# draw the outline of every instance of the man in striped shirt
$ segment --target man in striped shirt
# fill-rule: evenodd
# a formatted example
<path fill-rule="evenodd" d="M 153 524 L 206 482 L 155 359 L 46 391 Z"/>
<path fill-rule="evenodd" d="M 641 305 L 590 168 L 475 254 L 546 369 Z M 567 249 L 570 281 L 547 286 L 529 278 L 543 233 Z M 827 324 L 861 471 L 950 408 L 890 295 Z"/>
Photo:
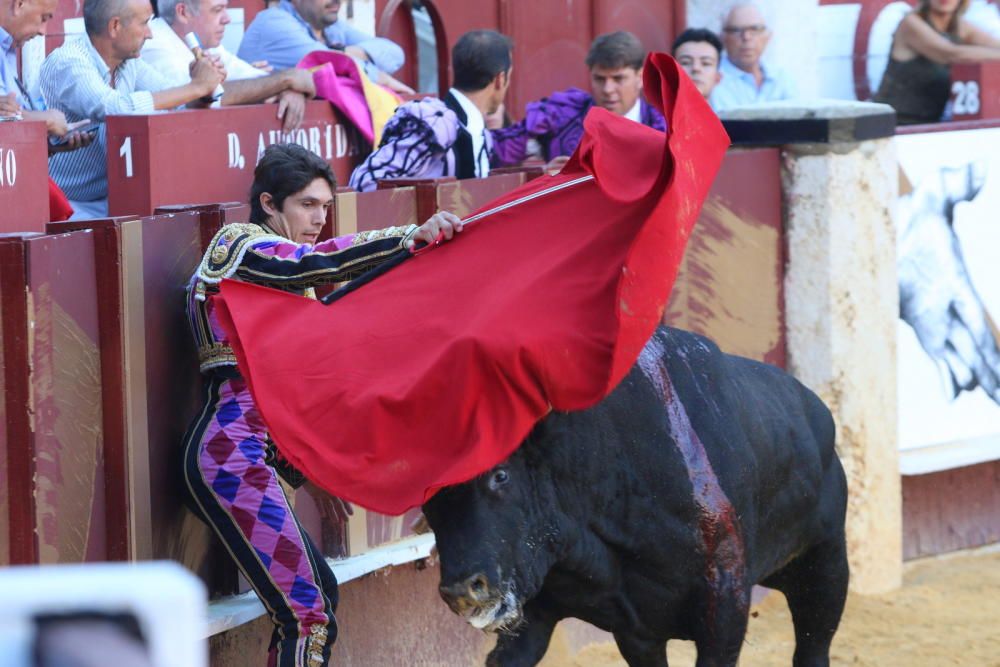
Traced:
<path fill-rule="evenodd" d="M 90 143 L 89 135 L 74 131 L 69 127 L 63 114 L 57 110 L 45 109 L 40 100 L 32 98 L 18 76 L 17 52 L 27 41 L 36 36 L 45 34 L 46 26 L 57 6 L 56 0 L 29 0 L 22 3 L 3 3 L 0 7 L 0 116 L 45 122 L 50 136 L 55 140 L 66 139 L 59 142 L 58 147 L 51 145 L 49 151 L 75 149 Z"/>
<path fill-rule="evenodd" d="M 107 212 L 106 126 L 104 122 L 107 115 L 142 114 L 179 107 L 208 97 L 225 78 L 225 70 L 217 60 L 208 58 L 198 59 L 192 66 L 190 83 L 173 87 L 154 69 L 139 59 L 141 47 L 150 36 L 151 4 L 146 0 L 85 0 L 83 9 L 86 35 L 70 40 L 47 58 L 41 70 L 41 90 L 49 107 L 61 110 L 70 122 L 88 118 L 100 123 L 96 139 L 91 145 L 76 151 L 55 155 L 50 158 L 50 173 L 69 198 L 76 212 L 74 218 L 105 217 Z"/>

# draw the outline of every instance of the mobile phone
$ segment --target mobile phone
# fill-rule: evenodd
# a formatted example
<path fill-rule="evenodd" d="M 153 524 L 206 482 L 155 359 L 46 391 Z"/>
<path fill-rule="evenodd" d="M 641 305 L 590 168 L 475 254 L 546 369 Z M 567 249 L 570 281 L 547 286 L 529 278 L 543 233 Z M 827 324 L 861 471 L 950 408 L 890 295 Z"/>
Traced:
<path fill-rule="evenodd" d="M 75 132 L 87 133 L 92 137 L 96 137 L 101 125 L 100 123 L 91 123 L 91 124 L 72 129 L 72 130 L 62 137 L 56 137 L 50 136 L 49 141 L 50 145 L 55 146 L 65 145 L 69 141 L 68 137 Z"/>

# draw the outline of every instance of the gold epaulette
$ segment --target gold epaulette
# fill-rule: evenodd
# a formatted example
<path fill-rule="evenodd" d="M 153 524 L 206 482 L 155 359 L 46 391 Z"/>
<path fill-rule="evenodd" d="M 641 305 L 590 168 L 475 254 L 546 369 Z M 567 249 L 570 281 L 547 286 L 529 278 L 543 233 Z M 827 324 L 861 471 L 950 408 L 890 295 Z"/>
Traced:
<path fill-rule="evenodd" d="M 233 223 L 225 226 L 216 234 L 205 253 L 198 270 L 198 278 L 207 283 L 217 283 L 233 274 L 239 265 L 251 241 L 272 240 L 279 242 L 287 240 L 268 232 L 259 225 L 250 223 Z"/>
<path fill-rule="evenodd" d="M 412 224 L 406 227 L 398 226 L 375 230 L 357 232 L 352 239 L 352 246 L 354 246 L 369 242 L 386 238 L 397 237 L 404 237 L 409 233 L 418 227 Z"/>
<path fill-rule="evenodd" d="M 220 366 L 229 365 L 234 366 L 238 363 L 230 344 L 215 342 L 208 345 L 204 345 L 198 349 L 199 365 L 201 372 L 205 372 L 213 368 Z"/>

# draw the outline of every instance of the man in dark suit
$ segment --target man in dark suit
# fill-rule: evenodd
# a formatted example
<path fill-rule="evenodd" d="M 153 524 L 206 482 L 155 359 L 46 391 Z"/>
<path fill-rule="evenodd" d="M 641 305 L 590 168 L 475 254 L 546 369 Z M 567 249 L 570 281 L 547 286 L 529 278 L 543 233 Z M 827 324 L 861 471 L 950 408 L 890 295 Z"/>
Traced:
<path fill-rule="evenodd" d="M 350 184 L 355 190 L 366 191 L 375 189 L 379 180 L 408 177 L 435 177 L 480 178 L 488 176 L 492 149 L 492 140 L 483 116 L 496 112 L 503 102 L 510 82 L 512 57 L 510 39 L 492 30 L 477 30 L 461 36 L 452 51 L 453 86 L 443 100 L 431 97 L 407 102 L 399 107 L 384 129 L 381 144 L 352 174 Z"/>

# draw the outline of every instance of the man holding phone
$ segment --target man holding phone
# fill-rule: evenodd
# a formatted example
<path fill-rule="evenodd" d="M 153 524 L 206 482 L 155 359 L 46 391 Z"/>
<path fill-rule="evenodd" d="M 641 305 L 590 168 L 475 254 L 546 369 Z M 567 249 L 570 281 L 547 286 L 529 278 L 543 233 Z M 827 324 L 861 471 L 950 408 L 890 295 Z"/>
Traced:
<path fill-rule="evenodd" d="M 167 110 L 202 100 L 213 93 L 226 77 L 225 67 L 213 59 L 203 58 L 192 63 L 190 82 L 173 87 L 158 71 L 139 58 L 143 43 L 151 37 L 149 23 L 153 11 L 148 0 L 84 0 L 83 11 L 86 34 L 66 42 L 47 57 L 41 69 L 41 89 L 48 104 L 63 111 L 72 120 L 88 118 L 100 124 L 93 144 L 73 153 L 55 155 L 49 160 L 52 176 L 69 197 L 75 211 L 74 219 L 107 216 L 107 153 L 105 119 L 108 115 L 149 114 L 157 110 Z"/>
<path fill-rule="evenodd" d="M 74 132 L 75 128 L 85 126 L 89 121 L 70 127 L 63 113 L 57 110 L 46 109 L 40 99 L 31 99 L 17 75 L 17 50 L 33 37 L 45 34 L 46 25 L 58 4 L 58 0 L 23 0 L 22 2 L 0 3 L 0 88 L 0 116 L 6 119 L 38 120 L 46 123 L 51 139 L 50 144 L 55 143 L 63 146 L 62 150 L 82 147 L 90 142 L 84 133 Z"/>
<path fill-rule="evenodd" d="M 44 35 L 47 22 L 52 18 L 58 0 L 21 0 L 17 2 L 0 2 L 0 121 L 19 120 L 32 120 L 46 123 L 49 136 L 48 154 L 75 150 L 89 145 L 97 134 L 80 130 L 91 123 L 87 118 L 75 123 L 69 123 L 61 111 L 46 108 L 42 99 L 32 99 L 17 74 L 17 50 L 30 39 L 38 35 Z M 55 221 L 67 219 L 73 213 L 65 196 L 50 177 L 49 182 L 50 220 Z"/>

